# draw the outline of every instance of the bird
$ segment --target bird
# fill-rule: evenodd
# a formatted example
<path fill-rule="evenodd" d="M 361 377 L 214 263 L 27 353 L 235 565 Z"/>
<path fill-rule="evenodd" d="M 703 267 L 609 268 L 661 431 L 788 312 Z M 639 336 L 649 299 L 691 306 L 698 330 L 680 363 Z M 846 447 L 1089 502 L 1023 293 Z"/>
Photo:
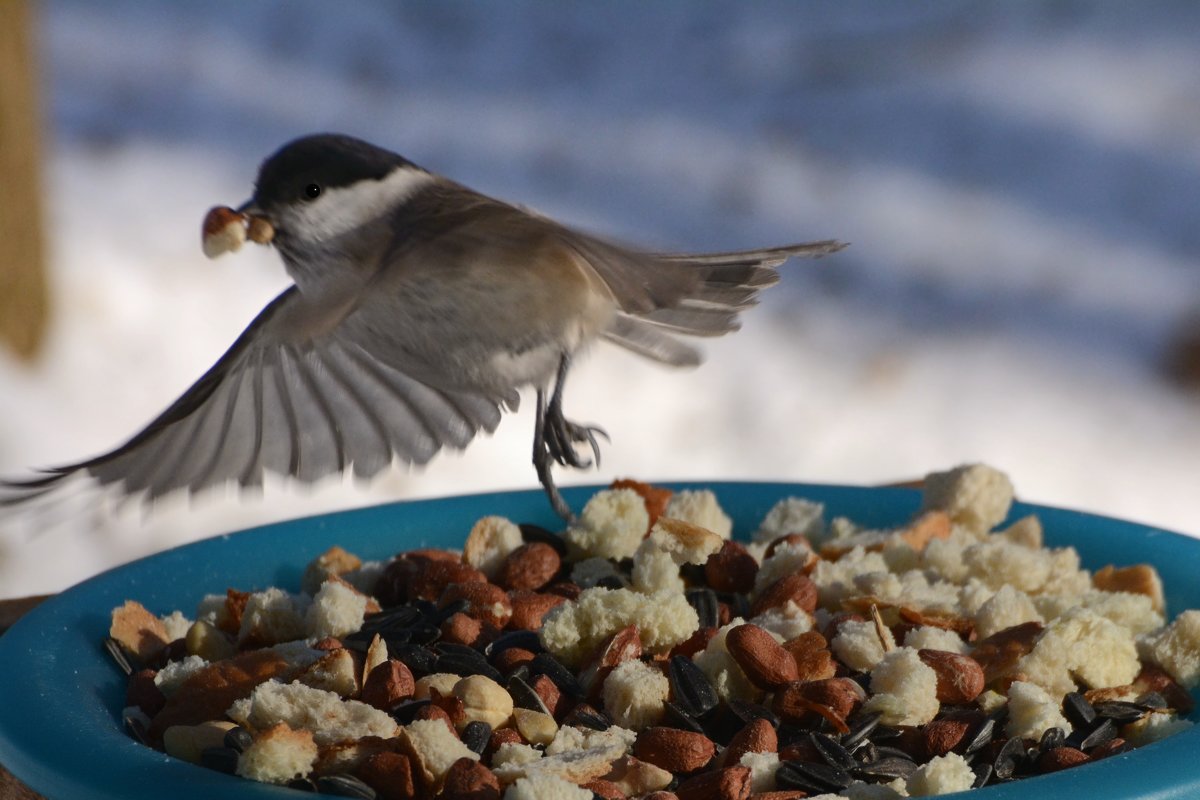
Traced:
<path fill-rule="evenodd" d="M 5 484 L 9 504 L 45 494 L 80 472 L 128 497 L 155 498 L 180 489 L 192 493 L 217 485 L 260 486 L 267 471 L 308 483 L 346 470 L 366 479 L 398 462 L 424 466 L 443 448 L 464 449 L 480 432 L 493 433 L 504 411 L 517 412 L 522 388 L 537 393 L 532 463 L 553 511 L 570 523 L 575 517 L 552 477 L 553 466 L 585 469 L 599 464 L 604 429 L 567 420 L 563 410 L 564 386 L 577 355 L 601 339 L 669 367 L 695 366 L 702 358 L 687 338 L 720 336 L 739 328 L 739 313 L 756 304 L 759 292 L 779 281 L 777 267 L 792 257 L 821 257 L 843 248 L 842 242 L 827 240 L 733 252 L 680 254 L 643 252 L 569 227 L 528 208 L 494 199 L 424 168 L 387 149 L 344 134 L 319 133 L 292 140 L 261 162 L 251 198 L 237 208 L 215 207 L 205 221 L 203 243 L 210 257 L 238 247 L 245 238 L 276 249 L 293 283 L 266 306 L 213 366 L 153 421 L 111 452 Z"/>

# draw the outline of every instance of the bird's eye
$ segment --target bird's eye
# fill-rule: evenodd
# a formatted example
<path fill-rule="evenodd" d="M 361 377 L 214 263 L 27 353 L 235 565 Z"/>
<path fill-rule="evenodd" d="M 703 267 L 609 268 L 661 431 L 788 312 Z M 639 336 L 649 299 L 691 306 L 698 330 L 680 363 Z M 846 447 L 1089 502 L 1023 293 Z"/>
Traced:
<path fill-rule="evenodd" d="M 321 194 L 322 188 L 317 184 L 313 183 L 307 185 L 304 190 L 304 197 L 309 200 L 316 199 Z"/>

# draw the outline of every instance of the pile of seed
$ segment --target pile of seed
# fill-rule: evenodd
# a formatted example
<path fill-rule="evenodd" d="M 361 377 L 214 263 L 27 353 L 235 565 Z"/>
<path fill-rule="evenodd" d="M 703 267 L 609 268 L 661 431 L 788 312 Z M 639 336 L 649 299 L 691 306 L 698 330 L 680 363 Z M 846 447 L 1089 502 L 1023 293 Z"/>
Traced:
<path fill-rule="evenodd" d="M 749 596 L 754 583 L 729 570 L 684 565 L 685 597 L 700 619 L 697 633 L 664 653 L 644 652 L 636 626 L 617 631 L 582 667 L 569 667 L 544 648 L 537 630 L 546 611 L 581 594 L 581 587 L 571 582 L 566 543 L 560 535 L 536 526 L 521 525 L 524 544 L 491 581 L 453 555 L 424 549 L 400 554 L 381 573 L 373 593 L 382 610 L 368 615 L 357 633 L 318 643 L 319 648 L 365 654 L 377 636 L 412 679 L 442 673 L 485 676 L 506 690 L 514 707 L 548 715 L 559 725 L 603 732 L 615 723 L 601 692 L 604 681 L 621 662 L 637 658 L 662 671 L 670 685 L 658 722 L 638 730 L 629 761 L 658 767 L 651 777 L 599 774 L 581 784 L 595 798 L 778 800 L 851 792 L 855 783 L 884 784 L 907 780 L 930 760 L 956 753 L 974 774 L 973 787 L 1003 783 L 1096 761 L 1128 750 L 1122 729 L 1155 713 L 1191 711 L 1191 695 L 1161 671 L 1148 667 L 1138 679 L 1144 691 L 1133 701 L 1106 699 L 1103 691 L 1067 694 L 1060 709 L 1073 731 L 1051 726 L 1039 740 L 1006 737 L 1007 705 L 986 713 L 974 702 L 992 665 L 961 654 L 921 651 L 921 658 L 938 671 L 940 710 L 932 721 L 922 726 L 888 726 L 861 707 L 871 693 L 870 676 L 840 662 L 827 646 L 841 624 L 872 620 L 871 614 L 836 613 L 824 627 L 782 644 L 757 642 L 763 629 L 747 624 L 729 631 L 730 651 L 753 682 L 768 693 L 766 704 L 724 699 L 694 659 L 723 625 L 738 617 L 749 619 L 761 599 Z M 504 744 L 528 742 L 516 724 L 493 729 L 485 720 L 464 721 L 462 700 L 436 691 L 423 700 L 395 690 L 395 682 L 368 679 L 359 698 L 389 714 L 401 726 L 425 719 L 441 719 L 479 760 L 460 759 L 437 786 L 426 785 L 402 752 L 389 759 L 364 759 L 353 772 L 304 777 L 287 784 L 293 788 L 341 796 L 405 800 L 418 797 L 451 800 L 500 800 L 504 786 L 491 771 L 493 754 Z M 146 712 L 126 714 L 131 734 L 160 748 L 163 739 L 144 724 L 162 705 L 151 689 L 155 671 L 188 653 L 181 641 L 170 644 L 151 664 L 133 665 L 126 650 L 109 640 L 109 649 L 130 677 L 129 706 Z M 198 759 L 204 766 L 232 773 L 254 734 L 232 726 L 219 742 L 204 748 Z M 1041 630 L 1034 622 L 975 643 L 975 651 L 1010 659 Z M 772 788 L 760 791 L 763 778 L 741 762 L 747 753 L 776 754 Z M 597 585 L 615 589 L 631 584 L 632 560 L 623 559 Z M 809 674 L 772 674 L 773 647 L 788 651 L 789 662 L 808 666 Z M 787 598 L 816 597 L 805 576 L 785 575 Z M 727 564 L 745 549 L 731 542 L 709 562 Z M 891 631 L 899 641 L 907 624 L 903 621 Z"/>

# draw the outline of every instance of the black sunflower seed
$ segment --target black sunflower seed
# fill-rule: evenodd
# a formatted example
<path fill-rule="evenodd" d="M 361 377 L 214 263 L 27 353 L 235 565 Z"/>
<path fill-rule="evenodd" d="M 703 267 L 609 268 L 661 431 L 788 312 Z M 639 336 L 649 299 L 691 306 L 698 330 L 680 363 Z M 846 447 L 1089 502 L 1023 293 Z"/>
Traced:
<path fill-rule="evenodd" d="M 113 637 L 106 637 L 103 642 L 105 649 L 121 671 L 127 676 L 131 675 L 134 671 L 133 665 L 130 662 L 121 645 Z"/>
<path fill-rule="evenodd" d="M 563 719 L 563 725 L 577 727 L 581 727 L 599 731 L 604 731 L 612 727 L 612 720 L 605 714 L 585 704 L 579 704 Z"/>
<path fill-rule="evenodd" d="M 1170 705 L 1166 698 L 1160 693 L 1155 691 L 1151 691 L 1140 696 L 1135 700 L 1135 704 L 1144 709 L 1149 710 L 1153 710 L 1168 709 Z"/>
<path fill-rule="evenodd" d="M 1025 745 L 1020 737 L 1011 737 L 1003 746 L 992 763 L 994 777 L 1002 780 L 1008 780 L 1012 778 L 1026 759 Z"/>
<path fill-rule="evenodd" d="M 986 762 L 981 762 L 972 766 L 974 772 L 976 776 L 971 788 L 981 788 L 986 785 L 991 780 L 993 773 L 993 768 L 991 764 Z"/>
<path fill-rule="evenodd" d="M 478 674 L 483 675 L 499 683 L 503 681 L 503 677 L 498 670 L 491 666 L 481 654 L 467 648 L 468 653 L 461 650 L 443 651 L 437 657 L 435 671 L 449 673 L 465 677 Z"/>
<path fill-rule="evenodd" d="M 491 725 L 481 720 L 477 720 L 466 723 L 460 735 L 463 744 L 476 753 L 482 755 L 488 744 L 492 733 Z"/>
<path fill-rule="evenodd" d="M 548 714 L 550 713 L 540 696 L 524 679 L 511 675 L 506 684 L 506 688 L 512 698 L 515 707 L 533 710 Z"/>
<path fill-rule="evenodd" d="M 855 777 L 868 782 L 889 782 L 897 778 L 906 778 L 916 771 L 918 765 L 907 757 L 881 755 L 877 760 L 856 765 L 853 771 Z"/>
<path fill-rule="evenodd" d="M 1094 704 L 1094 708 L 1098 717 L 1110 719 L 1119 724 L 1126 724 L 1140 719 L 1146 711 L 1137 704 L 1123 701 L 1106 701 Z"/>
<path fill-rule="evenodd" d="M 897 758 L 911 761 L 913 757 L 904 750 L 892 746 L 882 745 L 876 745 L 876 752 L 880 758 Z"/>
<path fill-rule="evenodd" d="M 1090 726 L 1096 720 L 1096 713 L 1090 702 L 1079 692 L 1070 692 L 1063 697 L 1063 714 L 1071 723 L 1073 727 L 1078 728 Z"/>
<path fill-rule="evenodd" d="M 850 731 L 841 737 L 841 745 L 852 752 L 870 737 L 879 725 L 881 714 L 877 712 L 863 712 L 852 717 L 847 723 Z"/>
<path fill-rule="evenodd" d="M 1116 723 L 1111 719 L 1104 719 L 1082 738 L 1079 741 L 1076 747 L 1081 750 L 1087 750 L 1116 738 L 1118 731 Z"/>
<path fill-rule="evenodd" d="M 456 614 L 465 612 L 470 609 L 471 605 L 467 599 L 461 599 L 449 603 L 424 617 L 422 623 L 429 626 L 439 627 L 447 620 Z"/>
<path fill-rule="evenodd" d="M 127 708 L 122 713 L 122 721 L 125 729 L 133 739 L 141 744 L 149 746 L 147 720 L 144 714 L 140 709 L 134 708 Z"/>
<path fill-rule="evenodd" d="M 594 586 L 612 590 L 617 590 L 625 587 L 625 581 L 619 575 L 607 575 L 597 580 Z"/>
<path fill-rule="evenodd" d="M 428 648 L 421 645 L 388 641 L 387 645 L 389 656 L 402 662 L 418 677 L 436 672 L 438 655 Z"/>
<path fill-rule="evenodd" d="M 364 622 L 360 632 L 372 633 L 405 629 L 418 621 L 421 617 L 420 611 L 412 606 L 408 605 L 399 606 L 364 617 Z"/>
<path fill-rule="evenodd" d="M 389 715 L 400 725 L 409 725 L 414 721 L 418 712 L 423 708 L 431 704 L 430 699 L 424 699 L 420 700 L 404 700 L 391 707 L 388 711 Z"/>
<path fill-rule="evenodd" d="M 1061 727 L 1053 726 L 1046 729 L 1043 733 L 1039 741 L 1037 750 L 1039 754 L 1044 753 L 1064 745 L 1066 737 L 1065 732 Z"/>
<path fill-rule="evenodd" d="M 241 753 L 253 742 L 253 738 L 249 731 L 242 727 L 237 726 L 228 730 L 223 738 L 223 743 L 225 747 L 229 748 Z"/>
<path fill-rule="evenodd" d="M 669 701 L 664 703 L 663 709 L 662 725 L 670 727 L 702 734 L 706 733 L 703 727 L 692 715 L 675 703 Z"/>
<path fill-rule="evenodd" d="M 441 629 L 437 626 L 421 622 L 410 627 L 406 632 L 408 641 L 415 644 L 432 644 L 438 641 L 441 636 Z"/>
<path fill-rule="evenodd" d="M 699 618 L 699 624 L 700 628 L 709 627 L 719 627 L 720 621 L 720 614 L 719 603 L 715 593 L 711 589 L 703 588 L 686 590 L 685 596 L 688 602 L 696 611 Z"/>
<path fill-rule="evenodd" d="M 206 748 L 201 752 L 200 763 L 203 767 L 227 774 L 235 774 L 239 756 L 239 752 L 232 748 L 223 746 Z"/>
<path fill-rule="evenodd" d="M 560 556 L 567 555 L 567 545 L 562 536 L 538 525 L 527 523 L 522 523 L 518 526 L 521 532 L 523 541 L 527 543 L 539 542 L 547 544 L 554 548 Z"/>
<path fill-rule="evenodd" d="M 355 776 L 347 774 L 335 774 L 316 778 L 315 783 L 319 793 L 328 795 L 357 798 L 364 800 L 375 800 L 377 795 L 374 789 Z"/>
<path fill-rule="evenodd" d="M 715 709 L 719 702 L 719 697 L 711 682 L 705 674 L 691 659 L 684 656 L 674 656 L 669 660 L 668 673 L 671 695 L 677 705 L 691 716 L 697 718 L 702 718 Z"/>
<path fill-rule="evenodd" d="M 774 727 L 778 728 L 780 724 L 779 717 L 769 709 L 761 705 L 737 699 L 729 700 L 728 706 L 730 710 L 744 725 L 757 719 L 765 719 Z"/>
<path fill-rule="evenodd" d="M 529 664 L 532 674 L 544 674 L 565 694 L 576 699 L 584 697 L 586 693 L 577 677 L 552 655 L 545 652 L 537 654 Z"/>
<path fill-rule="evenodd" d="M 485 647 L 483 653 L 489 658 L 495 658 L 502 652 L 515 646 L 536 653 L 543 649 L 540 642 L 539 635 L 536 631 L 525 631 L 511 631 L 503 633 Z"/>
<path fill-rule="evenodd" d="M 861 764 L 875 762 L 879 757 L 877 749 L 873 742 L 869 740 L 864 740 L 853 752 L 854 758 Z"/>
<path fill-rule="evenodd" d="M 856 768 L 858 764 L 849 752 L 844 747 L 831 737 L 823 733 L 817 732 L 811 732 L 808 737 L 810 742 L 825 762 L 831 766 L 839 769 L 848 771 Z"/>
<path fill-rule="evenodd" d="M 313 781 L 308 778 L 295 778 L 284 784 L 287 788 L 308 793 L 315 793 L 317 789 Z"/>
<path fill-rule="evenodd" d="M 993 718 L 985 717 L 974 727 L 966 741 L 963 750 L 964 755 L 975 753 L 990 744 L 993 739 L 996 727 L 996 722 Z"/>
<path fill-rule="evenodd" d="M 850 785 L 853 779 L 846 771 L 825 764 L 796 761 L 786 761 L 780 765 L 775 775 L 777 785 L 786 789 L 797 789 L 815 794 L 826 793 L 836 793 Z"/>
<path fill-rule="evenodd" d="M 722 593 L 717 593 L 717 599 L 722 602 L 726 603 L 730 610 L 731 617 L 741 617 L 746 620 L 751 616 L 750 611 L 751 607 L 748 595 L 737 592 Z"/>

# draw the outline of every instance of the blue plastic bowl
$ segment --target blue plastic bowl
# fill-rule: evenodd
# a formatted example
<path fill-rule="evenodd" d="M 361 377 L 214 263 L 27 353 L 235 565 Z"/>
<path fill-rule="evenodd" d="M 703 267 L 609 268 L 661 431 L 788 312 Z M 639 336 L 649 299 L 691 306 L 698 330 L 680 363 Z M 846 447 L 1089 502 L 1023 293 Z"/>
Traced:
<path fill-rule="evenodd" d="M 203 594 L 223 592 L 228 586 L 250 591 L 273 585 L 295 589 L 308 561 L 335 543 L 369 560 L 419 546 L 460 547 L 473 522 L 489 513 L 552 527 L 557 524 L 540 491 L 525 491 L 399 503 L 290 521 L 202 541 L 110 570 L 42 603 L 0 638 L 0 762 L 27 785 L 49 798 L 135 800 L 197 800 L 301 797 L 292 790 L 254 783 L 187 764 L 133 742 L 122 730 L 120 719 L 125 683 L 101 645 L 109 626 L 111 609 L 135 598 L 157 614 L 179 609 L 190 614 Z M 994 800 L 1040 797 L 1084 797 L 1094 800 L 1200 798 L 1200 727 L 1129 753 L 1055 774 L 979 790 L 973 796 Z M 1012 517 L 1035 513 L 1042 517 L 1048 546 L 1075 545 L 1086 568 L 1150 562 L 1163 577 L 1169 613 L 1200 607 L 1200 584 L 1194 577 L 1200 558 L 1200 540 L 1132 523 L 1072 511 L 1017 504 Z M 752 530 L 777 500 L 791 494 L 826 503 L 828 515 L 843 515 L 870 527 L 902 525 L 919 506 L 919 493 L 905 489 L 786 484 L 714 483 L 676 484 L 673 488 L 712 488 L 742 536 Z M 563 492 L 571 504 L 579 508 L 598 487 L 579 487 Z"/>

